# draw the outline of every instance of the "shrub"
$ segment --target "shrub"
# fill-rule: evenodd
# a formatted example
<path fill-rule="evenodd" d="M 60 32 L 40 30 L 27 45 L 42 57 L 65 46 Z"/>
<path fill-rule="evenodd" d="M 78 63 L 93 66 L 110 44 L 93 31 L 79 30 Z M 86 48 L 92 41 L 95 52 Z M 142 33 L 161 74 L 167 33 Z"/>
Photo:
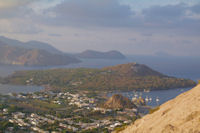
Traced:
<path fill-rule="evenodd" d="M 151 114 L 157 111 L 157 109 L 158 111 L 160 107 L 158 106 L 154 108 L 149 110 L 149 114 Z"/>
<path fill-rule="evenodd" d="M 116 127 L 114 131 L 117 133 L 118 133 L 124 130 L 127 126 L 126 124 L 118 127 Z"/>

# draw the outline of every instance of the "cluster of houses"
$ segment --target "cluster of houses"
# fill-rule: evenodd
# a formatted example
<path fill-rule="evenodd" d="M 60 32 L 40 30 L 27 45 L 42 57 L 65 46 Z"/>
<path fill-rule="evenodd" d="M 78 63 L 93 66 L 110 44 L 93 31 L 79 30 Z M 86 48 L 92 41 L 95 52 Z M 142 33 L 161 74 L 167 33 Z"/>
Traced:
<path fill-rule="evenodd" d="M 64 129 L 68 129 L 74 132 L 78 131 L 78 128 L 74 127 L 71 125 L 63 123 L 65 121 L 63 119 L 60 119 L 54 116 L 48 115 L 44 116 L 46 117 L 33 113 L 29 114 L 27 114 L 20 112 L 14 112 L 9 119 L 9 122 L 17 124 L 22 129 L 27 129 L 25 128 L 31 129 L 40 133 L 48 133 L 50 132 L 46 131 L 40 127 L 42 123 L 43 124 L 45 123 L 50 124 L 54 124 L 55 121 L 63 121 L 61 122 L 59 122 L 59 128 L 56 130 L 62 131 Z M 72 122 L 68 119 L 67 121 L 72 124 L 74 123 Z M 59 131 L 54 131 L 54 133 L 56 133 Z"/>
<path fill-rule="evenodd" d="M 93 121 L 88 123 L 80 122 L 76 122 L 71 118 L 59 118 L 53 115 L 48 114 L 44 115 L 41 115 L 34 113 L 29 114 L 21 112 L 15 112 L 6 118 L 12 123 L 15 123 L 23 129 L 23 128 L 27 128 L 37 132 L 44 133 L 48 132 L 41 128 L 41 123 L 54 124 L 55 122 L 59 122 L 58 130 L 61 131 L 64 129 L 68 129 L 75 132 L 77 131 L 90 129 L 97 128 L 106 128 L 111 131 L 115 129 L 115 127 L 119 126 L 123 124 L 131 123 L 131 120 L 127 120 L 123 121 L 105 119 L 95 120 L 91 120 Z M 49 100 L 55 104 L 61 105 L 62 103 L 62 99 L 67 99 L 69 105 L 74 105 L 82 109 L 88 109 L 91 111 L 99 111 L 104 114 L 108 113 L 112 113 L 113 111 L 112 109 L 108 109 L 99 107 L 96 104 L 98 100 L 94 98 L 90 98 L 88 97 L 84 94 L 74 94 L 67 92 L 56 93 L 50 92 L 47 92 L 43 93 L 38 93 L 22 94 L 18 94 L 12 95 L 12 97 L 22 99 L 27 99 L 29 98 L 34 99 L 45 100 Z M 123 111 L 119 111 L 116 113 L 121 114 L 130 114 L 131 117 L 137 110 L 125 110 Z M 2 110 L 1 110 L 5 115 L 6 116 L 7 109 L 6 108 Z"/>
<path fill-rule="evenodd" d="M 14 112 L 9 119 L 9 122 L 17 124 L 22 129 L 26 129 L 27 127 L 30 131 L 31 130 L 41 133 L 48 133 L 50 132 L 46 131 L 40 127 L 41 125 L 41 123 L 45 123 L 52 124 L 56 121 L 59 121 L 59 127 L 56 129 L 60 131 L 54 131 L 54 133 L 57 133 L 63 130 L 64 129 L 68 129 L 74 132 L 81 130 L 86 130 L 90 129 L 103 127 L 106 128 L 111 131 L 115 129 L 114 128 L 123 124 L 123 123 L 127 123 L 131 123 L 131 121 L 125 121 L 123 122 L 106 120 L 107 119 L 99 120 L 95 120 L 91 123 L 80 123 L 82 122 L 77 123 L 73 122 L 72 118 L 63 118 L 63 119 L 47 114 L 46 116 L 42 116 L 34 113 L 28 114 L 27 114 L 20 112 Z M 80 127 L 81 128 L 77 128 L 72 125 L 76 125 Z"/>

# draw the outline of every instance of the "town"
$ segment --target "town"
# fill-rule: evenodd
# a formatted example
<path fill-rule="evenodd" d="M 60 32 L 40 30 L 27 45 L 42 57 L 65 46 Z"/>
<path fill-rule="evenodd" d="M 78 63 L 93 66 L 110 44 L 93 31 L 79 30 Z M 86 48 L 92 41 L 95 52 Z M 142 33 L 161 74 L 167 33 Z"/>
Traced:
<path fill-rule="evenodd" d="M 11 94 L 4 96 L 0 96 L 0 118 L 1 124 L 0 131 L 13 132 L 22 131 L 33 131 L 41 133 L 47 133 L 52 132 L 56 133 L 65 132 L 82 132 L 80 133 L 89 132 L 103 132 L 108 133 L 129 124 L 133 122 L 143 114 L 145 113 L 138 108 L 146 105 L 144 103 L 140 104 L 132 108 L 108 108 L 104 106 L 106 99 L 99 95 L 90 94 L 81 92 L 79 93 L 62 92 L 58 92 L 44 91 L 46 92 L 24 93 L 15 94 Z"/>

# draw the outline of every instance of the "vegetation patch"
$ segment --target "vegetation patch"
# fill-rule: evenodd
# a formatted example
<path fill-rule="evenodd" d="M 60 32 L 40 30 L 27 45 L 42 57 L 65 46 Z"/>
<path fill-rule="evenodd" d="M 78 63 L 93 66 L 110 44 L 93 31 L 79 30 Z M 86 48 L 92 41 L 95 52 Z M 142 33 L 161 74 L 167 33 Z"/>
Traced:
<path fill-rule="evenodd" d="M 118 133 L 124 130 L 125 128 L 126 130 L 127 124 L 124 124 L 121 126 L 116 127 L 114 131 L 116 132 L 114 133 Z"/>
<path fill-rule="evenodd" d="M 158 106 L 154 108 L 149 110 L 149 114 L 151 114 L 155 112 L 160 109 L 160 106 Z"/>
<path fill-rule="evenodd" d="M 124 91 L 137 90 L 152 89 L 150 90 L 156 89 L 167 89 L 176 88 L 191 87 L 197 84 L 192 80 L 170 77 L 155 71 L 148 67 L 144 65 L 130 63 L 128 64 L 118 65 L 116 66 L 103 68 L 103 69 L 80 68 L 74 69 L 59 69 L 41 70 L 23 71 L 19 71 L 8 77 L 0 80 L 2 84 L 3 83 L 7 84 L 28 85 L 39 85 L 39 86 L 43 85 L 50 86 L 50 88 L 65 88 L 69 90 L 75 90 L 80 89 L 78 90 L 92 91 L 99 90 L 103 91 L 118 90 Z M 92 96 L 95 94 L 91 94 L 91 98 Z"/>

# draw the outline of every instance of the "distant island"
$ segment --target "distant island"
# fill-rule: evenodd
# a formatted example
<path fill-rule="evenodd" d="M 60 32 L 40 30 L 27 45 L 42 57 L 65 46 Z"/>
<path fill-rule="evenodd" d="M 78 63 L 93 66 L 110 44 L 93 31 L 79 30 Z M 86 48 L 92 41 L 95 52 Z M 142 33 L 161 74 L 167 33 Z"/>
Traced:
<path fill-rule="evenodd" d="M 64 65 L 68 65 L 68 64 L 80 62 L 78 59 L 66 55 L 58 54 L 54 54 L 44 50 L 36 49 L 27 49 L 22 47 L 18 47 L 7 45 L 6 43 L 0 42 L 0 64 L 14 65 L 29 66 L 49 66 Z"/>
<path fill-rule="evenodd" d="M 104 52 L 97 51 L 91 50 L 88 50 L 84 51 L 82 53 L 76 54 L 74 55 L 79 58 L 90 59 L 124 59 L 126 58 L 121 52 L 113 50 L 112 51 Z"/>
<path fill-rule="evenodd" d="M 129 63 L 127 64 L 117 65 L 115 66 L 107 67 L 100 69 L 83 68 L 71 69 L 56 69 L 42 70 L 22 71 L 18 71 L 8 77 L 1 79 L 1 82 L 5 84 L 29 85 L 47 85 L 51 88 L 57 89 L 59 90 L 63 89 L 78 90 L 76 89 L 85 90 L 111 91 L 123 91 L 142 90 L 146 89 L 150 90 L 167 89 L 179 88 L 192 87 L 196 85 L 194 81 L 187 79 L 177 78 L 168 76 L 160 73 L 152 69 L 145 65 L 134 63 Z"/>
<path fill-rule="evenodd" d="M 59 50 L 47 43 L 36 41 L 21 42 L 21 41 L 4 37 L 5 36 L 0 36 L 0 64 L 11 65 L 32 66 L 53 66 L 66 65 L 74 63 L 78 63 L 81 62 L 81 59 L 124 59 L 126 58 L 123 54 L 118 51 L 98 52 L 100 51 L 87 50 L 81 53 L 75 54 L 73 54 L 65 53 Z"/>
<path fill-rule="evenodd" d="M 74 57 L 64 54 L 60 51 L 56 49 L 48 44 L 40 42 L 34 41 L 32 41 L 25 43 L 15 40 L 9 39 L 4 37 L 0 37 L 0 64 L 12 65 L 31 66 L 48 66 L 67 65 L 72 63 L 76 63 L 80 62 L 80 60 Z"/>
<path fill-rule="evenodd" d="M 12 39 L 2 36 L 0 36 L 0 41 L 10 46 L 19 47 L 25 48 L 28 49 L 35 49 L 44 50 L 53 54 L 63 54 L 63 52 L 59 50 L 47 43 L 37 41 L 33 41 L 23 42 L 18 40 Z"/>

